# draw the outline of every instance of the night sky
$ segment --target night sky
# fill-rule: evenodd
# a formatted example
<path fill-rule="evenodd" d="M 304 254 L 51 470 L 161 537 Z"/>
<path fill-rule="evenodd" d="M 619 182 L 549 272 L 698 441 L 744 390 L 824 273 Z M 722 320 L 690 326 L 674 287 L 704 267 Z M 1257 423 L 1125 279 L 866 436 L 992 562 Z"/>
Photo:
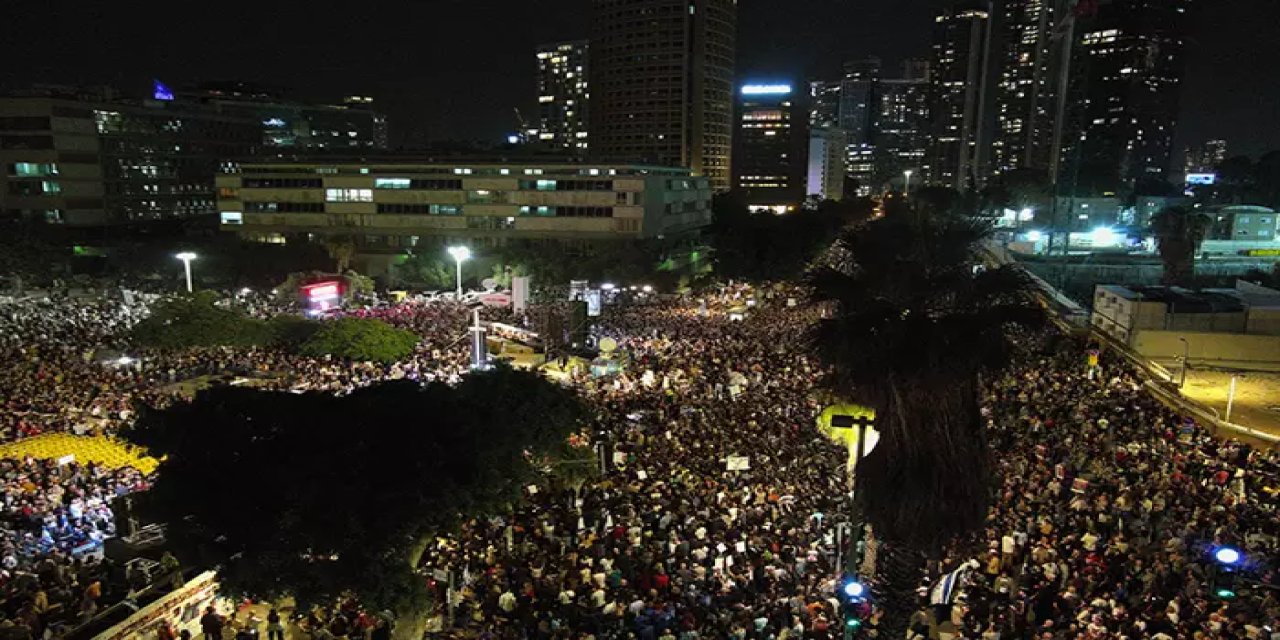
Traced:
<path fill-rule="evenodd" d="M 371 94 L 391 119 L 393 144 L 414 144 L 441 139 L 498 139 L 516 128 L 512 107 L 519 106 L 532 116 L 535 90 L 533 48 L 537 43 L 586 37 L 588 0 L 379 0 L 336 4 L 275 0 L 176 3 L 171 1 L 87 2 L 83 0 L 47 0 L 23 3 L 20 11 L 9 10 L 0 24 L 0 87 L 21 88 L 34 82 L 112 85 L 132 93 L 149 89 L 149 79 L 156 76 L 174 87 L 206 80 L 233 79 L 284 86 L 304 97 L 335 100 L 347 93 Z M 1275 24 L 1280 24 L 1280 0 L 1201 0 L 1192 34 L 1177 147 L 1217 136 L 1228 139 L 1231 153 L 1257 154 L 1280 147 L 1280 47 L 1276 46 Z M 878 54 L 893 71 L 901 59 L 927 53 L 933 0 L 741 0 L 739 55 L 740 78 L 833 75 L 845 59 Z"/>

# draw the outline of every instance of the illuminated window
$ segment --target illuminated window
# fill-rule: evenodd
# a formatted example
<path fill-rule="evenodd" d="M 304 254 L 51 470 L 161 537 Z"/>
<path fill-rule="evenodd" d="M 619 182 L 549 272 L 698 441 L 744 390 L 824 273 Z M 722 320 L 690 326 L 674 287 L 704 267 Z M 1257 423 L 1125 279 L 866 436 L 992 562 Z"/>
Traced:
<path fill-rule="evenodd" d="M 19 177 L 45 177 L 58 175 L 59 172 L 56 164 L 50 163 L 38 163 L 18 162 L 10 165 L 9 175 Z"/>
<path fill-rule="evenodd" d="M 379 189 L 410 189 L 412 181 L 408 178 L 375 178 L 375 187 Z"/>
<path fill-rule="evenodd" d="M 326 189 L 326 201 L 331 202 L 373 202 L 373 194 L 372 189 Z"/>
<path fill-rule="evenodd" d="M 223 211 L 220 215 L 221 224 L 226 225 L 243 225 L 243 212 Z"/>

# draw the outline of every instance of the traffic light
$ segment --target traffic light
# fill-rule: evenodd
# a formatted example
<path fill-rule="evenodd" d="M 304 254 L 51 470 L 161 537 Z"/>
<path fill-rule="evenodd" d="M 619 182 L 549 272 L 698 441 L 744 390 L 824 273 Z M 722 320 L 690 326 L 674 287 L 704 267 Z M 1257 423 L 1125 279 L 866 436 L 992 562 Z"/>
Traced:
<path fill-rule="evenodd" d="M 1237 594 L 1237 581 L 1240 567 L 1244 560 L 1244 556 L 1239 550 L 1229 546 L 1222 546 L 1213 550 L 1212 555 L 1215 563 L 1211 570 L 1210 590 L 1215 598 L 1222 600 L 1233 600 Z"/>
<path fill-rule="evenodd" d="M 867 599 L 869 595 L 867 587 L 855 576 L 845 576 L 837 587 L 837 596 L 840 601 L 845 622 L 846 638 L 851 638 L 863 627 L 865 618 L 870 613 Z"/>

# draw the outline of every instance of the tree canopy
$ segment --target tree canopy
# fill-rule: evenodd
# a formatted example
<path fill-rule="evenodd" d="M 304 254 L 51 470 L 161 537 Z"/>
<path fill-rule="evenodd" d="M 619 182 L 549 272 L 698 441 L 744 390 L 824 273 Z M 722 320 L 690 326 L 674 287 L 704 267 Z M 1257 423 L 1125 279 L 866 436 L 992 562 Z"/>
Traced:
<path fill-rule="evenodd" d="M 1211 226 L 1212 222 L 1209 216 L 1187 207 L 1176 206 L 1166 208 L 1151 217 L 1151 227 L 1164 268 L 1162 278 L 1162 284 L 1189 287 L 1194 283 L 1195 254 Z"/>
<path fill-rule="evenodd" d="M 163 349 L 177 349 L 224 346 L 243 347 L 260 345 L 270 341 L 270 330 L 265 322 L 247 316 L 239 310 L 218 305 L 219 297 L 215 292 L 202 291 L 197 293 L 171 297 L 160 301 L 152 307 L 150 316 L 137 324 L 132 331 L 133 341 L 141 346 Z"/>
<path fill-rule="evenodd" d="M 155 486 L 137 499 L 140 512 L 168 526 L 168 538 L 191 560 L 220 568 L 220 578 L 231 593 L 260 598 L 297 597 L 301 603 L 326 602 L 345 592 L 355 593 L 366 606 L 392 609 L 404 617 L 420 616 L 428 603 L 424 579 L 414 569 L 430 541 L 469 519 L 502 512 L 539 478 L 538 462 L 556 454 L 586 414 L 574 393 L 533 373 L 500 368 L 469 375 L 458 385 L 385 382 L 341 397 L 319 392 L 300 394 L 225 387 L 202 391 L 192 402 L 145 412 L 127 437 L 162 460 Z"/>
<path fill-rule="evenodd" d="M 833 305 L 833 313 L 818 324 L 812 335 L 815 355 L 831 368 L 828 384 L 838 395 L 874 409 L 881 440 L 858 467 L 857 502 L 888 551 L 882 584 L 891 619 L 906 621 L 914 602 L 924 556 L 937 557 L 947 543 L 982 526 L 991 498 L 991 466 L 979 404 L 979 376 L 1006 365 L 1013 346 L 1006 333 L 1009 325 L 1038 323 L 1040 309 L 1031 302 L 1025 274 L 1017 267 L 982 269 L 975 250 L 990 231 L 984 224 L 967 217 L 900 211 L 843 233 L 827 266 L 810 275 L 816 301 Z M 906 557 L 905 568 L 890 559 Z"/>
<path fill-rule="evenodd" d="M 315 357 L 329 355 L 351 360 L 391 363 L 402 359 L 411 354 L 421 340 L 413 332 L 396 328 L 380 320 L 369 318 L 342 318 L 337 320 L 323 323 L 299 348 L 300 354 Z"/>

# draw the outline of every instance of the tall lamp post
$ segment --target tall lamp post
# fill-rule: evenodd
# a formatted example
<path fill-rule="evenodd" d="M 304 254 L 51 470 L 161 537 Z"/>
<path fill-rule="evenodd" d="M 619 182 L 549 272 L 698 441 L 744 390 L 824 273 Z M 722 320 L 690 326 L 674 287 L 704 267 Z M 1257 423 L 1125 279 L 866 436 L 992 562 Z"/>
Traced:
<path fill-rule="evenodd" d="M 1186 382 L 1188 364 L 1189 360 L 1189 343 L 1186 338 L 1180 337 L 1179 340 L 1183 343 L 1184 351 L 1180 375 L 1179 388 L 1184 387 Z"/>
<path fill-rule="evenodd" d="M 447 249 L 448 253 L 452 256 L 456 264 L 456 280 L 457 284 L 456 293 L 457 299 L 461 300 L 463 294 L 462 281 L 462 263 L 471 258 L 471 252 L 469 248 L 465 246 L 452 246 Z"/>
<path fill-rule="evenodd" d="M 190 252 L 182 252 L 175 255 L 176 258 L 183 262 L 185 274 L 186 288 L 188 293 L 193 292 L 193 287 L 191 262 L 197 258 L 197 254 Z"/>
<path fill-rule="evenodd" d="M 904 187 L 904 197 L 909 196 L 910 189 L 911 177 L 914 171 L 909 169 L 904 171 L 905 184 Z"/>

